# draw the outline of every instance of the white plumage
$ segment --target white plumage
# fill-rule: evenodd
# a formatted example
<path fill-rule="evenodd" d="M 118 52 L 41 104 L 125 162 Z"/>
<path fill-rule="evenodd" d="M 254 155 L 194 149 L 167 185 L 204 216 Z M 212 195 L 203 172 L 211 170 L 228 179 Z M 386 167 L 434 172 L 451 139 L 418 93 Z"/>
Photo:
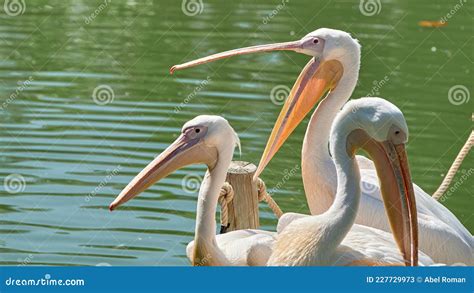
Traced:
<path fill-rule="evenodd" d="M 292 124 L 285 134 L 286 138 L 325 94 L 329 90 L 331 91 L 319 104 L 308 125 L 302 149 L 302 173 L 305 192 L 311 213 L 315 215 L 325 212 L 332 203 L 338 183 L 337 183 L 334 163 L 328 151 L 329 131 L 337 113 L 351 96 L 357 83 L 360 64 L 360 44 L 347 33 L 339 30 L 322 28 L 310 33 L 298 41 L 255 46 L 232 50 L 205 57 L 172 67 L 171 72 L 182 69 L 233 56 L 253 53 L 286 50 L 293 51 L 311 56 L 311 60 L 301 73 L 290 94 L 277 122 Z M 439 203 L 415 184 L 415 190 L 419 218 L 420 248 L 437 261 L 450 264 L 459 263 L 474 265 L 474 239 L 472 235 L 448 209 Z M 374 173 L 371 169 L 373 165 L 369 160 L 359 156 L 358 159 L 361 170 L 361 185 L 362 191 L 360 211 L 356 219 L 356 223 L 380 229 L 390 232 Z M 313 78 L 323 66 L 336 60 L 341 66 L 335 76 L 328 77 L 331 83 L 320 85 L 323 80 Z M 267 149 L 271 154 L 259 164 L 258 175 L 283 143 L 270 145 L 270 140 Z M 298 114 L 294 121 L 283 115 L 293 108 L 294 102 L 299 103 Z M 326 72 L 326 77 L 334 72 Z M 369 187 L 369 192 L 363 189 Z"/>
<path fill-rule="evenodd" d="M 418 185 L 414 184 L 415 193 L 418 213 L 419 239 L 420 249 L 432 257 L 435 262 L 449 264 L 458 264 L 463 263 L 467 265 L 474 265 L 474 257 L 472 247 L 473 243 L 472 236 L 457 218 L 444 206 L 421 189 Z M 383 203 L 380 197 L 380 192 L 377 174 L 374 169 L 361 169 L 361 185 L 363 190 L 359 212 L 356 218 L 356 222 L 365 225 L 386 231 L 390 229 L 383 210 Z"/>
<path fill-rule="evenodd" d="M 261 230 L 239 230 L 216 236 L 216 221 L 215 217 L 220 189 L 224 182 L 228 168 L 231 162 L 235 146 L 239 144 L 239 140 L 233 129 L 223 117 L 203 115 L 195 118 L 185 124 L 181 134 L 169 147 L 138 174 L 119 195 L 110 206 L 111 211 L 136 196 L 152 184 L 175 170 L 190 164 L 203 163 L 207 165 L 208 169 L 201 184 L 197 201 L 195 240 L 188 244 L 186 253 L 191 262 L 196 266 L 249 265 L 265 265 L 270 255 L 275 233 Z"/>
<path fill-rule="evenodd" d="M 331 145 L 337 170 L 337 177 L 342 183 L 338 187 L 335 200 L 331 207 L 321 215 L 309 216 L 302 216 L 294 213 L 287 222 L 286 227 L 278 227 L 283 230 L 277 235 L 273 253 L 267 264 L 272 265 L 287 265 L 291 266 L 312 265 L 328 265 L 335 266 L 358 265 L 401 265 L 405 262 L 398 248 L 393 241 L 393 235 L 384 231 L 370 227 L 354 224 L 361 194 L 360 187 L 359 167 L 355 158 L 351 159 L 347 153 L 347 145 L 351 144 L 349 138 L 353 130 L 362 129 L 366 130 L 369 136 L 381 138 L 390 137 L 394 126 L 397 133 L 407 133 L 406 124 L 400 111 L 395 107 L 386 101 L 378 98 L 367 98 L 350 102 L 341 112 L 333 126 Z M 434 265 L 430 257 L 420 251 L 419 260 L 420 265 Z M 390 180 L 390 174 L 388 171 L 386 177 L 381 180 Z M 367 109 L 374 109 L 374 111 L 363 111 Z"/>
<path fill-rule="evenodd" d="M 252 229 L 245 229 L 241 230 L 231 231 L 224 234 L 216 235 L 216 241 L 217 245 L 232 266 L 265 266 L 272 252 L 273 245 L 275 240 L 276 233 L 262 230 Z M 188 259 L 192 261 L 192 254 L 194 247 L 194 241 L 192 241 L 187 245 L 186 252 Z"/>

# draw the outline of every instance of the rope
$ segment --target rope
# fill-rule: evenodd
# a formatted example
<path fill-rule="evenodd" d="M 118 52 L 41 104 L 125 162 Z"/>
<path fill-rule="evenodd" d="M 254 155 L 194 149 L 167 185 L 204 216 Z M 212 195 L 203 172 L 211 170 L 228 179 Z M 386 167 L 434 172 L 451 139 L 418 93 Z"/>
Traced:
<path fill-rule="evenodd" d="M 474 131 L 472 131 L 468 139 L 457 156 L 444 179 L 439 187 L 432 196 L 438 201 L 446 191 L 452 181 L 462 162 L 469 152 L 474 143 Z"/>
<path fill-rule="evenodd" d="M 231 185 L 227 182 L 225 182 L 221 188 L 220 193 L 218 199 L 218 201 L 221 207 L 221 213 L 220 217 L 221 227 L 220 233 L 222 234 L 226 232 L 227 228 L 231 225 L 228 219 L 228 206 L 233 199 L 234 195 L 234 191 Z"/>
<path fill-rule="evenodd" d="M 226 181 L 221 188 L 220 193 L 218 198 L 218 202 L 221 207 L 220 221 L 221 225 L 220 233 L 222 234 L 226 232 L 230 225 L 228 217 L 229 204 L 231 203 L 234 197 L 234 191 L 231 185 Z M 266 186 L 263 180 L 258 177 L 257 183 L 258 201 L 261 202 L 263 201 L 266 202 L 277 218 L 280 218 L 283 213 L 277 204 L 271 196 L 266 190 Z"/>
<path fill-rule="evenodd" d="M 259 202 L 264 201 L 266 202 L 277 218 L 281 217 L 283 213 L 282 211 L 272 197 L 268 194 L 266 190 L 266 186 L 264 182 L 261 178 L 258 178 L 257 180 L 258 198 Z"/>

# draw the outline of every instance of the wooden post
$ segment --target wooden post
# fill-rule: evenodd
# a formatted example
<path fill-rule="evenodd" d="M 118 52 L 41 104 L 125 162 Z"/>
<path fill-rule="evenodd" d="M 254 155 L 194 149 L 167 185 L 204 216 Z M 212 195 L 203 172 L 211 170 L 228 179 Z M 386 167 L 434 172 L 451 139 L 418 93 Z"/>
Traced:
<path fill-rule="evenodd" d="M 252 181 L 257 168 L 254 164 L 248 162 L 238 161 L 232 161 L 227 173 L 226 181 L 231 185 L 234 191 L 234 195 L 233 199 L 228 206 L 228 212 L 229 226 L 226 231 L 230 231 L 242 229 L 257 229 L 259 225 L 258 191 L 257 190 L 256 182 Z"/>

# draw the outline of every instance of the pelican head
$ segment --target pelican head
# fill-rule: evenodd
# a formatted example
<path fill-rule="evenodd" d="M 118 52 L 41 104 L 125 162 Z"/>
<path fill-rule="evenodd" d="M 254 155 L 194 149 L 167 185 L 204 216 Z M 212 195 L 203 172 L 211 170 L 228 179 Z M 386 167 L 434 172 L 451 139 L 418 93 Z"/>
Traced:
<path fill-rule="evenodd" d="M 391 139 L 399 139 L 393 142 L 397 144 L 405 144 L 408 140 L 408 127 L 403 114 L 400 109 L 388 101 L 384 99 L 376 97 L 362 98 L 350 101 L 345 104 L 343 108 L 338 114 L 332 126 L 331 133 L 331 138 L 337 137 L 334 135 L 336 124 L 342 125 L 340 129 L 345 129 L 351 131 L 357 129 L 364 129 L 370 137 L 378 141 L 383 141 Z M 334 147 L 331 140 L 331 149 Z"/>
<path fill-rule="evenodd" d="M 413 187 L 405 148 L 408 138 L 408 128 L 402 112 L 394 105 L 384 99 L 376 98 L 364 98 L 348 102 L 337 116 L 333 124 L 330 143 L 331 152 L 338 157 L 336 146 L 345 145 L 347 154 L 353 159 L 358 149 L 363 149 L 372 157 L 378 174 L 382 196 L 389 221 L 396 242 L 405 259 L 407 265 L 417 265 L 418 257 L 418 231 L 416 206 Z"/>
<path fill-rule="evenodd" d="M 345 57 L 345 55 L 352 54 L 356 55 L 360 53 L 360 46 L 357 40 L 351 37 L 349 33 L 339 30 L 324 28 L 320 28 L 304 36 L 301 40 L 303 49 L 294 51 L 301 53 L 323 60 L 340 59 Z"/>
<path fill-rule="evenodd" d="M 215 166 L 220 156 L 227 156 L 230 163 L 235 145 L 239 145 L 239 139 L 227 120 L 219 116 L 200 115 L 187 122 L 182 128 L 181 134 L 173 143 L 142 170 L 124 189 L 114 201 L 110 204 L 109 208 L 111 211 L 139 194 L 156 182 L 178 169 L 188 165 L 202 163 L 206 164 L 211 171 Z"/>
<path fill-rule="evenodd" d="M 335 90 L 345 71 L 358 73 L 360 60 L 360 46 L 357 40 L 351 37 L 349 33 L 338 30 L 326 28 L 320 28 L 308 34 L 299 40 L 290 42 L 261 45 L 236 49 L 215 54 L 182 64 L 173 66 L 170 70 L 171 74 L 175 71 L 233 56 L 253 53 L 277 51 L 292 51 L 308 55 L 312 57 L 300 74 L 293 87 L 281 111 L 270 136 L 254 177 L 258 177 L 272 158 L 302 120 L 327 93 Z M 352 76 L 352 82 L 354 87 L 358 76 Z"/>

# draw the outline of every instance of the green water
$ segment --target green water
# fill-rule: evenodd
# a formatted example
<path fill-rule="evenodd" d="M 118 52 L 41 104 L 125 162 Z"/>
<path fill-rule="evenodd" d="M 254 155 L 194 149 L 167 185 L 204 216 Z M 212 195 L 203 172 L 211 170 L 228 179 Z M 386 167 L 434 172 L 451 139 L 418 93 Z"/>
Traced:
<path fill-rule="evenodd" d="M 278 41 L 294 40 L 320 27 L 330 27 L 350 31 L 362 44 L 362 64 L 358 86 L 353 97 L 364 96 L 372 92 L 393 102 L 402 109 L 410 127 L 409 157 L 415 182 L 429 193 L 434 191 L 472 129 L 472 100 L 449 101 L 448 92 L 453 86 L 462 85 L 472 94 L 473 51 L 473 6 L 466 4 L 451 13 L 458 1 L 383 1 L 374 16 L 362 15 L 358 1 L 219 1 L 204 0 L 201 13 L 190 17 L 183 13 L 180 1 L 113 1 L 109 3 L 84 1 L 27 1 L 21 15 L 11 16 L 0 10 L 0 89 L 2 106 L 0 124 L 0 176 L 2 183 L 0 197 L 0 264 L 121 265 L 187 265 L 184 246 L 193 238 L 196 201 L 196 191 L 182 189 L 183 178 L 203 175 L 204 166 L 189 167 L 176 172 L 116 212 L 110 213 L 106 207 L 126 184 L 155 156 L 175 139 L 183 123 L 199 114 L 217 114 L 228 119 L 240 136 L 242 144 L 242 160 L 257 163 L 281 106 L 270 102 L 270 91 L 277 85 L 291 86 L 309 58 L 292 52 L 243 56 L 195 68 L 170 76 L 167 71 L 171 65 L 231 48 Z M 274 197 L 284 211 L 307 212 L 300 172 L 286 180 L 284 175 L 299 164 L 301 143 L 306 125 L 306 121 L 297 130 L 274 159 L 262 177 L 270 189 L 280 183 Z M 473 205 L 473 178 L 460 178 L 474 166 L 471 155 L 464 163 L 456 180 L 460 183 L 454 193 L 444 202 L 470 230 L 474 231 Z M 417 23 L 421 20 L 437 20 L 448 14 L 450 18 L 447 26 L 439 28 L 421 28 Z M 273 229 L 276 221 L 266 206 L 261 206 L 262 228 Z M 113 90 L 113 100 L 93 100 L 94 89 L 106 94 Z"/>

